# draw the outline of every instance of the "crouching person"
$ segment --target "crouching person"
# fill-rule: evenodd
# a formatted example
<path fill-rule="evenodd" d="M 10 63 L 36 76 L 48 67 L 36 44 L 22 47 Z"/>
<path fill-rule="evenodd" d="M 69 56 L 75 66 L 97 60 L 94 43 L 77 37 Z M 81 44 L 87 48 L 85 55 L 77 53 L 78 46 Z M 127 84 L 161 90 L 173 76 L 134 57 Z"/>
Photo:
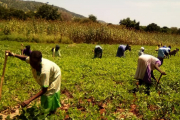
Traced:
<path fill-rule="evenodd" d="M 170 48 L 164 48 L 162 47 L 158 49 L 158 58 L 161 62 L 162 65 L 164 60 L 164 59 L 167 55 L 168 59 L 169 57 Z"/>
<path fill-rule="evenodd" d="M 25 46 L 25 49 L 22 50 L 21 53 L 23 55 L 30 56 L 30 55 L 32 51 L 30 49 L 30 45 Z M 23 44 L 22 43 L 22 45 L 23 45 Z"/>
<path fill-rule="evenodd" d="M 56 109 L 61 106 L 60 103 L 60 95 L 61 77 L 61 71 L 58 65 L 51 61 L 42 57 L 42 55 L 40 51 L 32 51 L 32 52 L 29 57 L 22 55 L 12 54 L 14 53 L 8 52 L 9 56 L 13 56 L 22 60 L 25 61 L 30 64 L 33 75 L 33 76 L 38 84 L 40 85 L 42 89 L 36 94 L 32 97 L 22 103 L 21 106 L 23 107 L 27 106 L 30 102 L 41 96 L 41 106 L 51 113 L 55 113 Z"/>
<path fill-rule="evenodd" d="M 150 95 L 150 86 L 152 85 L 151 78 L 151 77 L 158 82 L 158 79 L 155 78 L 153 73 L 153 69 L 154 71 L 155 69 L 159 71 L 162 75 L 166 75 L 166 73 L 162 71 L 159 67 L 161 66 L 161 61 L 157 58 L 153 56 L 149 55 L 141 55 L 138 59 L 138 64 L 135 76 L 135 80 L 136 79 L 140 81 L 136 84 L 139 85 L 145 84 L 146 88 L 147 88 L 146 93 L 146 94 Z"/>
<path fill-rule="evenodd" d="M 61 46 L 57 45 L 51 49 L 52 51 L 52 57 L 61 57 L 60 48 L 60 47 Z"/>
<path fill-rule="evenodd" d="M 141 47 L 141 48 L 138 54 L 139 56 L 144 55 L 144 47 Z"/>
<path fill-rule="evenodd" d="M 125 56 L 124 53 L 126 50 L 132 51 L 131 50 L 131 46 L 127 44 L 126 46 L 124 45 L 120 45 L 118 48 L 117 52 L 116 57 L 120 57 Z"/>
<path fill-rule="evenodd" d="M 98 45 L 96 45 L 94 51 L 94 58 L 102 58 L 102 47 Z"/>

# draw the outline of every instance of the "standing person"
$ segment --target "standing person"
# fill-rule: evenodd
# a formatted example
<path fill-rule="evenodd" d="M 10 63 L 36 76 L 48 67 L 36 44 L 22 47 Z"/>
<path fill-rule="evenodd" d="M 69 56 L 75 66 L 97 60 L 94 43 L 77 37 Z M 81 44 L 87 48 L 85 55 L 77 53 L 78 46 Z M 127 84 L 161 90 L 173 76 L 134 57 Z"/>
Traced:
<path fill-rule="evenodd" d="M 162 65 L 163 63 L 163 61 L 166 56 L 170 57 L 169 56 L 170 48 L 169 47 L 167 48 L 162 47 L 158 49 L 158 58 L 161 62 Z"/>
<path fill-rule="evenodd" d="M 94 51 L 94 58 L 102 58 L 102 47 L 100 45 L 96 45 Z"/>
<path fill-rule="evenodd" d="M 32 51 L 30 49 L 30 45 L 25 46 L 25 48 L 24 50 L 20 49 L 22 50 L 22 55 L 30 56 L 30 55 Z M 23 44 L 20 45 L 23 46 Z"/>
<path fill-rule="evenodd" d="M 56 46 L 52 48 L 52 57 L 57 57 L 55 56 L 61 57 L 60 48 L 59 44 L 58 46 L 57 44 Z"/>
<path fill-rule="evenodd" d="M 138 54 L 139 56 L 144 55 L 144 47 L 141 47 L 141 48 Z"/>
<path fill-rule="evenodd" d="M 40 91 L 30 98 L 22 103 L 21 106 L 23 107 L 27 106 L 30 102 L 41 96 L 41 106 L 51 113 L 55 113 L 56 109 L 61 106 L 59 100 L 60 102 L 60 95 L 61 77 L 61 71 L 58 65 L 51 61 L 42 57 L 42 53 L 39 51 L 32 51 L 32 52 L 29 57 L 22 55 L 12 54 L 14 53 L 8 52 L 9 56 L 13 56 L 22 60 L 25 61 L 30 64 L 32 70 L 33 76 L 38 84 L 40 85 L 42 89 Z"/>
<path fill-rule="evenodd" d="M 154 71 L 155 69 L 159 71 L 162 75 L 166 75 L 166 73 L 162 71 L 159 67 L 161 66 L 161 61 L 157 58 L 153 56 L 149 55 L 141 55 L 138 59 L 138 63 L 136 73 L 134 78 L 140 81 L 136 84 L 139 85 L 145 84 L 147 89 L 146 92 L 149 96 L 150 92 L 149 91 L 151 84 L 152 86 L 151 77 L 158 82 L 158 79 L 155 78 L 153 73 L 153 69 Z"/>
<path fill-rule="evenodd" d="M 159 51 L 158 50 L 161 46 L 159 43 L 157 47 L 155 50 L 155 51 Z"/>
<path fill-rule="evenodd" d="M 116 57 L 120 57 L 125 56 L 124 53 L 126 50 L 132 51 L 131 50 L 131 46 L 127 44 L 126 46 L 124 45 L 120 45 L 118 48 L 117 52 Z"/>

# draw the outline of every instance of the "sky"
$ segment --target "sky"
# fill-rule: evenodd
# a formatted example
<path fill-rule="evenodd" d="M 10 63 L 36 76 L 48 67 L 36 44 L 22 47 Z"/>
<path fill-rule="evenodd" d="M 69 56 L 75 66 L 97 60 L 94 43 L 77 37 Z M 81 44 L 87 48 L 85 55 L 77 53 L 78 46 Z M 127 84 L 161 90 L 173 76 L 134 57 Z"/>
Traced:
<path fill-rule="evenodd" d="M 161 27 L 165 26 L 171 28 L 171 27 L 175 27 L 180 28 L 180 0 L 33 0 L 33 1 L 46 3 L 49 2 L 48 4 L 64 8 L 69 11 L 88 17 L 92 14 L 92 15 L 96 16 L 98 20 L 102 20 L 108 23 L 117 24 L 119 24 L 120 20 L 125 19 L 129 17 L 132 20 L 136 20 L 136 22 L 140 22 L 140 26 L 146 26 L 152 23 L 154 23 Z M 27 0 L 30 1 L 32 0 Z"/>

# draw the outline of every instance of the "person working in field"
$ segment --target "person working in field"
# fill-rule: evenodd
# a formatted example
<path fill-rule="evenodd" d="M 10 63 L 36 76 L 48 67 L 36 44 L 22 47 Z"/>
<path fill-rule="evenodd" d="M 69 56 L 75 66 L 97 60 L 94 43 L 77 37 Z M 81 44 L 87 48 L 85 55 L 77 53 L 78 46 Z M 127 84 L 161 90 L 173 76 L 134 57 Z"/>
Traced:
<path fill-rule="evenodd" d="M 158 49 L 158 58 L 161 62 L 162 65 L 163 63 L 163 61 L 166 56 L 168 56 L 169 58 L 170 47 L 166 48 L 162 47 Z"/>
<path fill-rule="evenodd" d="M 100 45 L 96 45 L 94 51 L 94 58 L 102 58 L 102 47 Z"/>
<path fill-rule="evenodd" d="M 32 70 L 33 76 L 38 84 L 40 85 L 42 89 L 36 94 L 27 100 L 22 103 L 21 106 L 23 107 L 27 106 L 30 102 L 37 98 L 41 96 L 41 104 L 45 109 L 51 113 L 55 113 L 56 109 L 61 106 L 59 100 L 60 102 L 60 95 L 61 77 L 61 71 L 58 65 L 51 61 L 42 57 L 42 55 L 40 51 L 32 51 L 29 57 L 22 55 L 20 55 L 14 54 L 8 51 L 5 51 L 9 53 L 9 56 L 13 56 L 25 61 L 30 64 Z"/>
<path fill-rule="evenodd" d="M 128 45 L 120 45 L 118 48 L 117 52 L 116 57 L 120 57 L 125 56 L 124 53 L 126 50 L 132 51 L 131 50 L 131 46 L 127 44 Z"/>
<path fill-rule="evenodd" d="M 144 47 L 141 47 L 141 48 L 138 54 L 139 56 L 144 55 Z"/>
<path fill-rule="evenodd" d="M 56 56 L 61 57 L 60 48 L 59 44 L 58 46 L 57 44 L 55 48 L 54 46 L 52 49 L 52 57 L 58 57 Z"/>
<path fill-rule="evenodd" d="M 159 43 L 157 47 L 155 50 L 156 51 L 158 51 L 161 46 Z"/>
<path fill-rule="evenodd" d="M 159 67 L 161 66 L 161 61 L 157 58 L 151 55 L 141 55 L 140 57 L 139 55 L 138 62 L 136 73 L 134 78 L 140 81 L 136 84 L 139 85 L 145 84 L 147 89 L 146 92 L 149 96 L 150 93 L 149 90 L 152 83 L 151 78 L 151 77 L 158 82 L 158 79 L 155 78 L 153 73 L 153 69 L 154 71 L 155 69 L 159 71 L 162 75 L 166 75 L 166 73 L 162 71 Z"/>
<path fill-rule="evenodd" d="M 25 49 L 21 49 L 21 55 L 31 56 L 30 55 L 30 54 L 32 51 L 30 49 L 30 45 L 26 45 L 28 46 L 25 46 Z M 21 44 L 21 47 L 23 47 L 23 44 Z"/>

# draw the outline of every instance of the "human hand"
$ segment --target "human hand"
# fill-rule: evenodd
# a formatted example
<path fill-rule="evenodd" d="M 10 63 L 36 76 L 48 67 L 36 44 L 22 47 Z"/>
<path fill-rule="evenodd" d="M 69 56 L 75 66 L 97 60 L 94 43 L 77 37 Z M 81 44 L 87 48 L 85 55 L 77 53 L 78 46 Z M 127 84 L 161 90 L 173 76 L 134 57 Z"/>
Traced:
<path fill-rule="evenodd" d="M 161 72 L 162 75 L 166 75 L 166 73 L 165 72 Z"/>
<path fill-rule="evenodd" d="M 8 50 L 9 51 L 5 51 L 5 54 L 9 56 L 14 56 L 14 53 L 13 53 Z"/>
<path fill-rule="evenodd" d="M 31 101 L 27 100 L 21 103 L 21 105 L 22 107 L 26 107 L 30 102 Z"/>

